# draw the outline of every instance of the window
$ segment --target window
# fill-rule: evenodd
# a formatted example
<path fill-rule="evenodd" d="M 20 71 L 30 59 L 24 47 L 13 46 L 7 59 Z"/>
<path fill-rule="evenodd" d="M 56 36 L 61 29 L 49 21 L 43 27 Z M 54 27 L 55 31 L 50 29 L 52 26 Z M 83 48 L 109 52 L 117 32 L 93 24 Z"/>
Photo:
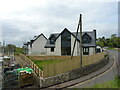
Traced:
<path fill-rule="evenodd" d="M 54 47 L 52 47 L 51 50 L 51 52 L 54 52 Z"/>
<path fill-rule="evenodd" d="M 50 44 L 55 44 L 54 40 L 50 40 Z"/>
<path fill-rule="evenodd" d="M 97 48 L 97 51 L 98 53 L 101 52 L 100 48 Z"/>
<path fill-rule="evenodd" d="M 83 47 L 83 55 L 89 55 L 89 47 Z"/>

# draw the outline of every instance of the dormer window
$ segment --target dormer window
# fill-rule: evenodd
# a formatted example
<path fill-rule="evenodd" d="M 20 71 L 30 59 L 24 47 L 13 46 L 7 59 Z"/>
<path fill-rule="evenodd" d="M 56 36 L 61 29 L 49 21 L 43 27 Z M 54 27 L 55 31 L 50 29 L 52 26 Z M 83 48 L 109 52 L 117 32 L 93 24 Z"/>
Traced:
<path fill-rule="evenodd" d="M 92 38 L 86 33 L 82 36 L 82 42 L 85 43 L 91 43 Z"/>
<path fill-rule="evenodd" d="M 54 40 L 50 40 L 50 44 L 55 44 Z"/>
<path fill-rule="evenodd" d="M 57 38 L 53 35 L 51 35 L 50 39 L 49 37 L 50 43 L 51 44 L 55 44 L 55 38 Z"/>

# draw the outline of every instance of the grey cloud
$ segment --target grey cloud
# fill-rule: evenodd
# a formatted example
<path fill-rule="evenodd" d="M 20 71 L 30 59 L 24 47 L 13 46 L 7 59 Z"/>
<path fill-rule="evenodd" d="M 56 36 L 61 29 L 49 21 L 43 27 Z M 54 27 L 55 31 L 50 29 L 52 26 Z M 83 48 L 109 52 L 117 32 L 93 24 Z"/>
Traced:
<path fill-rule="evenodd" d="M 35 35 L 39 35 L 40 33 L 44 33 L 48 38 L 50 33 L 59 32 L 61 32 L 65 27 L 71 30 L 72 31 L 76 31 L 77 23 L 78 23 L 79 15 L 81 12 L 83 15 L 83 30 L 91 30 L 95 28 L 97 29 L 98 36 L 103 36 L 101 35 L 108 36 L 110 35 L 106 34 L 109 30 L 113 33 L 115 33 L 117 29 L 115 28 L 116 27 L 116 22 L 117 18 L 116 17 L 116 3 L 82 3 L 80 2 L 74 3 L 74 1 L 69 2 L 70 1 L 65 2 L 51 2 L 46 5 L 48 6 L 38 7 L 39 6 L 31 8 L 20 12 L 12 13 L 14 14 L 12 15 L 16 17 L 11 17 L 13 16 L 11 15 L 10 21 L 6 20 L 4 20 L 3 26 L 3 30 L 4 38 L 7 40 L 11 43 L 16 43 L 14 44 L 20 45 L 25 41 L 28 39 L 32 38 Z M 11 37 L 15 37 L 13 38 L 11 40 Z M 111 26 L 115 26 L 115 27 L 113 27 Z M 107 10 L 106 12 L 104 11 Z M 115 31 L 112 30 L 114 29 Z M 109 34 L 111 34 L 110 32 Z"/>

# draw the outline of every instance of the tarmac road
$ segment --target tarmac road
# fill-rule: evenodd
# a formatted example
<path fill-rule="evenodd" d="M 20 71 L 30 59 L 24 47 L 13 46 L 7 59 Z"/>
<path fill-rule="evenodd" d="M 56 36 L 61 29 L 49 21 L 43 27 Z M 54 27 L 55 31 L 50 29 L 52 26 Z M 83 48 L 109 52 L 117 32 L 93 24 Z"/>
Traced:
<path fill-rule="evenodd" d="M 118 63 L 119 58 L 118 57 L 120 54 L 120 52 L 113 50 L 109 50 L 107 51 L 111 53 L 110 54 L 113 56 L 114 60 L 114 63 L 112 67 L 108 70 L 102 74 L 96 77 L 81 83 L 75 85 L 68 88 L 80 88 L 91 87 L 96 84 L 101 83 L 103 83 L 114 79 L 114 77 L 117 73 L 117 69 L 118 70 L 116 66 L 117 66 L 116 63 Z"/>

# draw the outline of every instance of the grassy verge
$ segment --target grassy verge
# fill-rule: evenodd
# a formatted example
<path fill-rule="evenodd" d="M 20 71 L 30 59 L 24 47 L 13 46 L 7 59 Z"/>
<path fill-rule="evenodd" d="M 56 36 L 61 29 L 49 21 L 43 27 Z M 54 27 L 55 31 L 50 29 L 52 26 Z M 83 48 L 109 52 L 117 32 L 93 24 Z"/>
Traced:
<path fill-rule="evenodd" d="M 41 61 L 37 60 L 33 60 L 34 63 L 42 70 L 43 70 L 43 66 L 50 64 L 59 63 L 60 62 L 64 62 L 66 60 L 47 60 Z"/>
<path fill-rule="evenodd" d="M 110 50 L 115 50 L 120 51 L 120 49 L 110 47 L 106 48 Z"/>
<path fill-rule="evenodd" d="M 97 84 L 92 87 L 93 88 L 118 88 L 114 80 L 110 81 L 100 84 Z"/>

